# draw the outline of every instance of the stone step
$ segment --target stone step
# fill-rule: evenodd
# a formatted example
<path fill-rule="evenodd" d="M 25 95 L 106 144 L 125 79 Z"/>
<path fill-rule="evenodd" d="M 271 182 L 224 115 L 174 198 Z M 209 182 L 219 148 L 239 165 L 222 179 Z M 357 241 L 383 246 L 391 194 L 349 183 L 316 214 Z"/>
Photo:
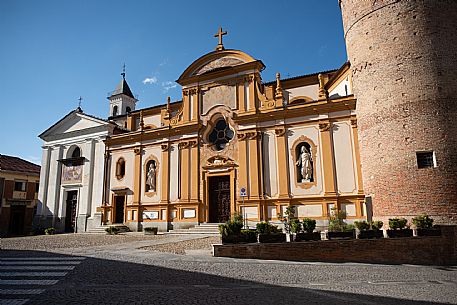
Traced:
<path fill-rule="evenodd" d="M 164 234 L 181 234 L 179 235 L 186 234 L 196 234 L 215 235 L 219 235 L 218 226 L 220 225 L 217 223 L 203 223 L 192 227 L 191 227 L 187 229 L 174 229 L 167 232 Z"/>
<path fill-rule="evenodd" d="M 114 224 L 112 225 L 103 225 L 89 230 L 85 233 L 106 233 L 105 229 L 111 227 L 115 227 L 119 228 L 119 233 L 121 233 L 130 232 L 130 231 L 129 227 L 123 224 Z"/>

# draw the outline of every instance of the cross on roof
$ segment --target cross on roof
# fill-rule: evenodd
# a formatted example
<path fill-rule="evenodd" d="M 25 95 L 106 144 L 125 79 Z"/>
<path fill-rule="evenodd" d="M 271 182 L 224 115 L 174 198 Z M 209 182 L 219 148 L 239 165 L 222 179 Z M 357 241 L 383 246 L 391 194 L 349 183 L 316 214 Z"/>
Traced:
<path fill-rule="evenodd" d="M 222 27 L 219 27 L 218 33 L 214 34 L 214 37 L 218 37 L 218 44 L 216 48 L 216 51 L 224 50 L 225 49 L 222 42 L 222 36 L 227 34 L 227 31 L 222 31 Z"/>
<path fill-rule="evenodd" d="M 121 74 L 124 79 L 125 79 L 125 74 L 126 76 L 125 69 L 126 66 L 124 62 L 122 72 Z"/>
<path fill-rule="evenodd" d="M 81 103 L 83 99 L 81 96 L 77 99 L 79 100 L 78 107 L 79 108 L 81 108 Z"/>

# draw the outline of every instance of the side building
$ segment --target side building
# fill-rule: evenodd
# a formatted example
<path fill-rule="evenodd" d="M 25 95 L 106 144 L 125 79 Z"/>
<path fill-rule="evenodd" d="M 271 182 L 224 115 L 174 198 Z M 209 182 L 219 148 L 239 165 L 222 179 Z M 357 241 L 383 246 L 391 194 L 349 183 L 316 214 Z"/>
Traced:
<path fill-rule="evenodd" d="M 26 235 L 31 234 L 33 217 L 36 213 L 40 171 L 40 166 L 19 158 L 0 154 L 0 237 Z"/>
<path fill-rule="evenodd" d="M 84 232 L 100 225 L 101 221 L 101 214 L 98 208 L 102 202 L 104 167 L 105 139 L 120 129 L 115 123 L 86 114 L 79 107 L 69 113 L 55 124 L 38 136 L 44 141 L 42 148 L 42 165 L 40 177 L 39 206 L 35 220 L 36 226 L 47 227 L 53 227 L 62 232 Z M 122 81 L 117 89 L 122 88 Z M 114 91 L 113 96 L 120 95 Z"/>

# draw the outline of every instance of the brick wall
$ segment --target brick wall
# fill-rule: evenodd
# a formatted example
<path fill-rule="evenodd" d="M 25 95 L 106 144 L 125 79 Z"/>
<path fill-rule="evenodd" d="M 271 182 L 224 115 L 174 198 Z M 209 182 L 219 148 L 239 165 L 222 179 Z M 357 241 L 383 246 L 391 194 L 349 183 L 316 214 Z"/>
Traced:
<path fill-rule="evenodd" d="M 221 257 L 279 260 L 333 262 L 358 262 L 365 263 L 398 264 L 441 265 L 457 265 L 457 226 L 442 226 L 442 237 L 389 238 L 374 240 L 330 240 L 315 242 L 298 242 L 274 244 L 261 244 L 221 245 L 214 245 L 214 256 Z"/>
<path fill-rule="evenodd" d="M 457 224 L 457 155 L 454 150 L 457 145 L 457 90 L 456 81 L 457 58 L 455 54 L 457 19 L 457 0 L 380 0 L 374 1 L 340 0 L 347 50 L 353 77 L 354 93 L 357 100 L 357 112 L 362 174 L 365 194 L 373 196 L 373 213 L 375 218 L 385 219 L 395 216 L 409 217 L 422 213 L 430 214 L 440 223 Z M 417 169 L 416 151 L 435 150 L 437 164 L 436 168 Z"/>

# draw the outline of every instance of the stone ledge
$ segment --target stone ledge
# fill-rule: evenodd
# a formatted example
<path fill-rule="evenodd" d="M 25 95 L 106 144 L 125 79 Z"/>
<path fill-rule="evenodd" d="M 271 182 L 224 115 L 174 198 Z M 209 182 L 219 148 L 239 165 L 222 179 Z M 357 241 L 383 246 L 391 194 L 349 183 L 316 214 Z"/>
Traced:
<path fill-rule="evenodd" d="M 339 263 L 348 262 L 384 264 L 406 264 L 429 265 L 457 265 L 457 226 L 442 226 L 442 236 L 438 237 L 385 238 L 381 239 L 365 240 L 356 239 L 352 240 L 334 240 L 269 244 L 263 244 L 257 243 L 249 244 L 213 245 L 213 252 L 215 257 L 226 257 L 252 259 L 281 260 L 298 261 L 329 262 Z"/>

